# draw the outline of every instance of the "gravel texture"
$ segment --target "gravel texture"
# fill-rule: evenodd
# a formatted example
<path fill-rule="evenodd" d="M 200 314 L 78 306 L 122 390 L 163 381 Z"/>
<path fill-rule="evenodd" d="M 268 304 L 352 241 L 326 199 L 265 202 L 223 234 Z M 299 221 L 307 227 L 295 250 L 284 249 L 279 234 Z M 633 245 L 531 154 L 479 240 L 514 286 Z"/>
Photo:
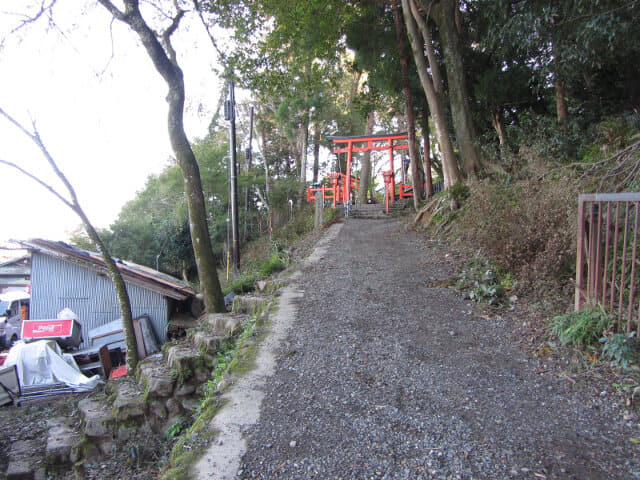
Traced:
<path fill-rule="evenodd" d="M 276 352 L 276 374 L 266 383 L 259 421 L 244 430 L 248 445 L 237 473 L 237 478 L 354 479 L 487 478 L 640 479 L 640 447 L 629 439 L 639 437 L 638 415 L 591 386 L 569 380 L 553 368 L 544 369 L 539 359 L 527 355 L 508 339 L 508 321 L 480 311 L 461 298 L 454 288 L 431 288 L 453 277 L 451 264 L 442 250 L 427 247 L 423 240 L 394 221 L 348 220 L 321 261 L 304 266 L 295 286 L 305 294 L 297 300 L 297 313 L 287 337 Z"/>

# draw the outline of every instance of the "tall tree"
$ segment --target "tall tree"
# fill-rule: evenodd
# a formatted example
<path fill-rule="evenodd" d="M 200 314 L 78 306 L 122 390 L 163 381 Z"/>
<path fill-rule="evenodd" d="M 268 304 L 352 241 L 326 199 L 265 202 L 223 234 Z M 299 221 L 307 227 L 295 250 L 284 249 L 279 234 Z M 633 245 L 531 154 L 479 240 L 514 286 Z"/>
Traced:
<path fill-rule="evenodd" d="M 464 65 L 460 26 L 456 19 L 459 14 L 458 0 L 440 0 L 436 3 L 432 0 L 420 0 L 424 11 L 430 11 L 439 28 L 439 36 L 443 51 L 448 82 L 449 100 L 453 124 L 457 142 L 461 155 L 463 168 L 466 175 L 477 176 L 481 168 L 481 162 L 474 143 L 475 137 L 475 130 L 472 119 Z"/>
<path fill-rule="evenodd" d="M 357 198 L 357 203 L 362 204 L 367 203 L 368 192 L 369 188 L 369 180 L 371 176 L 371 151 L 369 150 L 363 152 L 361 163 L 359 188 Z M 375 111 L 371 110 L 367 115 L 367 120 L 364 135 L 372 135 L 375 124 Z"/>
<path fill-rule="evenodd" d="M 428 51 L 432 48 L 430 32 L 423 29 L 420 34 L 415 20 L 421 21 L 422 17 L 416 6 L 412 4 L 412 0 L 402 0 L 403 14 L 415 61 L 420 79 L 425 92 L 435 127 L 437 140 L 441 150 L 445 188 L 449 188 L 456 184 L 461 179 L 457 161 L 449 135 L 442 98 L 437 92 L 433 82 L 435 78 L 429 72 L 424 54 L 425 45 Z M 437 64 L 430 59 L 429 66 L 432 72 L 435 70 L 439 71 Z"/>
<path fill-rule="evenodd" d="M 392 4 L 398 49 L 401 67 L 402 88 L 405 102 L 405 116 L 408 134 L 408 142 L 410 158 L 410 165 L 412 177 L 414 207 L 417 211 L 421 199 L 422 183 L 419 173 L 418 165 L 419 157 L 417 145 L 414 106 L 410 85 L 409 72 L 409 63 L 405 46 L 405 32 L 402 19 L 399 11 L 398 0 L 394 0 Z"/>
<path fill-rule="evenodd" d="M 189 212 L 189 223 L 200 284 L 206 309 L 210 312 L 225 312 L 224 301 L 216 269 L 217 260 L 211 245 L 202 186 L 198 164 L 184 129 L 183 117 L 184 113 L 185 94 L 183 73 L 178 63 L 176 52 L 171 43 L 171 37 L 178 28 L 185 11 L 179 7 L 177 2 L 174 3 L 175 9 L 170 25 L 161 33 L 153 31 L 142 16 L 138 0 L 124 0 L 124 9 L 119 9 L 109 0 L 97 0 L 117 20 L 127 25 L 139 38 L 158 73 L 162 76 L 168 87 L 167 101 L 169 106 L 168 119 L 168 129 L 171 145 L 183 174 Z"/>

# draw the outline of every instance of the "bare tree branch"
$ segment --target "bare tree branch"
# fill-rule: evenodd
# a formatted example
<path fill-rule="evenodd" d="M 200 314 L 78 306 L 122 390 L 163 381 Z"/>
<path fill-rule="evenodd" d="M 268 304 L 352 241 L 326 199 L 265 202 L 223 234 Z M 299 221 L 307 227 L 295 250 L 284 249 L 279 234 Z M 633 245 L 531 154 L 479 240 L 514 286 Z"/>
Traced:
<path fill-rule="evenodd" d="M 43 181 L 34 174 L 24 169 L 18 165 L 12 162 L 0 159 L 0 164 L 3 164 L 16 170 L 35 181 L 55 196 L 71 209 L 75 210 L 75 206 L 65 198 L 51 186 Z"/>
<path fill-rule="evenodd" d="M 163 32 L 161 36 L 163 44 L 167 52 L 168 57 L 173 64 L 177 66 L 177 60 L 176 53 L 171 43 L 171 36 L 177 29 L 181 20 L 185 13 L 185 10 L 181 9 L 178 4 L 176 0 L 173 1 L 174 5 L 176 9 L 176 15 L 173 17 L 171 25 Z"/>
<path fill-rule="evenodd" d="M 124 12 L 120 10 L 109 0 L 99 0 L 97 1 L 110 12 L 114 18 L 127 23 L 127 18 L 131 10 L 132 3 L 137 9 L 138 1 L 136 0 L 130 0 L 129 2 L 125 2 L 125 10 Z"/>
<path fill-rule="evenodd" d="M 80 218 L 87 234 L 100 253 L 115 289 L 119 301 L 127 351 L 127 373 L 133 376 L 138 362 L 137 343 L 134 333 L 130 299 L 122 275 L 97 231 L 93 226 L 79 203 L 74 189 L 49 152 L 41 138 L 34 121 L 32 119 L 33 133 L 7 113 L 0 106 L 0 114 L 4 117 L 37 145 L 49 164 L 66 188 L 71 198 L 71 202 L 65 198 L 52 187 L 34 175 L 14 163 L 0 159 L 0 163 L 6 165 L 19 171 L 34 180 L 58 198 Z"/>
<path fill-rule="evenodd" d="M 220 50 L 214 37 L 210 29 L 208 24 L 204 18 L 201 5 L 198 0 L 193 0 L 194 7 L 197 12 L 202 24 L 203 25 L 208 36 L 214 48 L 218 54 L 220 59 L 221 63 L 226 64 L 226 55 Z"/>
<path fill-rule="evenodd" d="M 51 16 L 51 11 L 53 7 L 57 2 L 57 0 L 49 0 L 49 3 L 47 5 L 47 0 L 42 0 L 40 7 L 36 13 L 32 16 L 26 15 L 20 15 L 25 18 L 15 27 L 9 32 L 7 36 L 0 41 L 0 51 L 4 45 L 6 38 L 15 34 L 27 26 L 36 22 L 43 16 L 47 13 Z"/>

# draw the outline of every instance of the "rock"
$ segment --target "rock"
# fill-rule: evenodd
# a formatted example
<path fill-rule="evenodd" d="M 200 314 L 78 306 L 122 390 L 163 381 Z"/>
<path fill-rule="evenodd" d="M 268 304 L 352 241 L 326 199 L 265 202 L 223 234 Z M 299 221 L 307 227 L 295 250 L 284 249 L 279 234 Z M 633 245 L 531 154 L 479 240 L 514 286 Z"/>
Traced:
<path fill-rule="evenodd" d="M 167 409 L 167 411 L 170 415 L 174 415 L 180 413 L 181 410 L 179 402 L 174 398 L 169 398 L 166 402 L 165 404 Z"/>
<path fill-rule="evenodd" d="M 116 437 L 120 441 L 125 441 L 133 439 L 140 433 L 138 427 L 130 427 L 120 426 L 117 431 Z"/>
<path fill-rule="evenodd" d="M 295 448 L 297 446 L 297 442 L 294 440 L 290 442 L 289 445 L 290 448 Z"/>
<path fill-rule="evenodd" d="M 38 440 L 19 440 L 11 443 L 8 456 L 9 461 L 6 473 L 6 480 L 34 479 L 38 473 L 42 468 L 40 464 L 40 459 L 42 454 L 41 447 Z"/>
<path fill-rule="evenodd" d="M 113 433 L 111 424 L 113 420 L 112 410 L 102 402 L 87 397 L 79 402 L 78 407 L 81 412 L 84 419 L 84 433 L 89 437 L 104 437 Z"/>
<path fill-rule="evenodd" d="M 235 296 L 233 303 L 232 312 L 238 314 L 252 314 L 260 312 L 269 300 L 269 297 L 264 297 L 256 295 L 243 295 L 241 296 Z"/>
<path fill-rule="evenodd" d="M 169 375 L 164 376 L 152 376 L 147 379 L 147 384 L 148 392 L 150 397 L 169 397 L 172 393 L 174 388 L 175 380 Z"/>
<path fill-rule="evenodd" d="M 113 405 L 113 410 L 115 414 L 115 419 L 120 422 L 142 417 L 146 414 L 146 405 L 144 395 L 137 389 L 135 385 L 126 380 L 117 384 L 117 395 Z"/>
<path fill-rule="evenodd" d="M 214 352 L 218 350 L 222 337 L 208 334 L 204 332 L 197 332 L 194 337 L 194 343 L 197 348 L 202 351 L 203 350 L 207 352 Z"/>
<path fill-rule="evenodd" d="M 168 411 L 165 405 L 165 403 L 159 400 L 153 400 L 149 402 L 149 413 L 154 417 L 162 421 L 166 420 L 168 416 Z"/>
<path fill-rule="evenodd" d="M 201 398 L 191 397 L 189 398 L 185 398 L 181 403 L 182 407 L 187 411 L 191 413 L 195 412 L 198 408 L 202 402 Z"/>
<path fill-rule="evenodd" d="M 196 389 L 196 385 L 187 384 L 183 384 L 185 385 L 180 386 L 175 395 L 177 396 L 181 396 L 182 397 L 190 395 L 194 393 Z"/>
<path fill-rule="evenodd" d="M 175 382 L 170 370 L 162 361 L 159 357 L 147 359 L 140 363 L 139 368 L 139 372 L 140 382 L 146 385 L 149 396 L 154 397 L 168 397 L 172 394 Z"/>
<path fill-rule="evenodd" d="M 191 378 L 195 372 L 196 365 L 201 365 L 203 362 L 199 352 L 194 348 L 183 344 L 171 346 L 167 351 L 167 366 L 170 370 L 174 371 L 178 379 L 183 382 Z"/>
<path fill-rule="evenodd" d="M 50 466 L 64 465 L 78 460 L 79 454 L 73 448 L 80 440 L 80 435 L 72 427 L 68 418 L 62 417 L 57 417 L 52 419 L 48 420 L 48 433 L 46 447 L 46 464 Z"/>
<path fill-rule="evenodd" d="M 222 337 L 232 336 L 240 331 L 243 323 L 246 318 L 244 315 L 222 314 L 210 314 L 206 316 L 206 321 L 211 328 L 214 335 Z"/>
<path fill-rule="evenodd" d="M 195 377 L 195 381 L 199 384 L 201 384 L 207 381 L 210 377 L 210 370 L 206 368 L 201 367 L 196 370 L 194 377 Z"/>
<path fill-rule="evenodd" d="M 35 469 L 33 465 L 28 460 L 24 459 L 17 460 L 10 460 L 6 473 L 6 480 L 30 480 L 34 479 L 35 475 Z"/>

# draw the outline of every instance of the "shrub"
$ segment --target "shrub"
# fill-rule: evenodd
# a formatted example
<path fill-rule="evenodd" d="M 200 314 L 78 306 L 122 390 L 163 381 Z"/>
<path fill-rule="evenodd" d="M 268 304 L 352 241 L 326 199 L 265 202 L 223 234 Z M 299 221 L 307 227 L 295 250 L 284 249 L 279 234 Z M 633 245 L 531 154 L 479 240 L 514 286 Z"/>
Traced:
<path fill-rule="evenodd" d="M 562 295 L 568 293 L 567 289 L 575 268 L 575 227 L 577 208 L 578 189 L 571 177 L 550 170 L 545 166 L 530 165 L 528 179 L 495 183 L 488 180 L 471 184 L 471 194 L 462 208 L 452 233 L 463 247 L 467 245 L 493 261 L 498 266 L 518 279 L 517 293 L 531 293 L 548 297 L 550 292 Z M 534 176 L 543 178 L 531 181 Z"/>
<path fill-rule="evenodd" d="M 637 363 L 640 358 L 640 350 L 635 331 L 629 334 L 613 334 L 601 338 L 600 341 L 603 345 L 603 357 L 615 365 L 624 368 L 628 368 L 632 363 Z"/>
<path fill-rule="evenodd" d="M 223 292 L 226 295 L 232 292 L 239 294 L 252 292 L 255 288 L 255 284 L 257 279 L 255 274 L 244 274 L 234 281 L 230 283 L 224 287 Z"/>
<path fill-rule="evenodd" d="M 287 261 L 283 253 L 275 252 L 270 258 L 260 264 L 260 274 L 264 277 L 266 277 L 281 271 L 285 269 L 287 265 Z"/>
<path fill-rule="evenodd" d="M 485 301 L 491 305 L 500 305 L 506 302 L 508 293 L 513 287 L 510 275 L 488 260 L 483 257 L 474 257 L 466 263 L 462 271 L 456 287 L 467 290 L 466 297 L 475 301 Z"/>
<path fill-rule="evenodd" d="M 557 335 L 562 345 L 571 345 L 579 347 L 585 347 L 597 345 L 599 341 L 613 325 L 613 320 L 610 315 L 606 313 L 602 307 L 589 308 L 573 312 L 566 315 L 560 315 L 553 318 L 551 322 L 552 326 L 552 332 Z"/>

